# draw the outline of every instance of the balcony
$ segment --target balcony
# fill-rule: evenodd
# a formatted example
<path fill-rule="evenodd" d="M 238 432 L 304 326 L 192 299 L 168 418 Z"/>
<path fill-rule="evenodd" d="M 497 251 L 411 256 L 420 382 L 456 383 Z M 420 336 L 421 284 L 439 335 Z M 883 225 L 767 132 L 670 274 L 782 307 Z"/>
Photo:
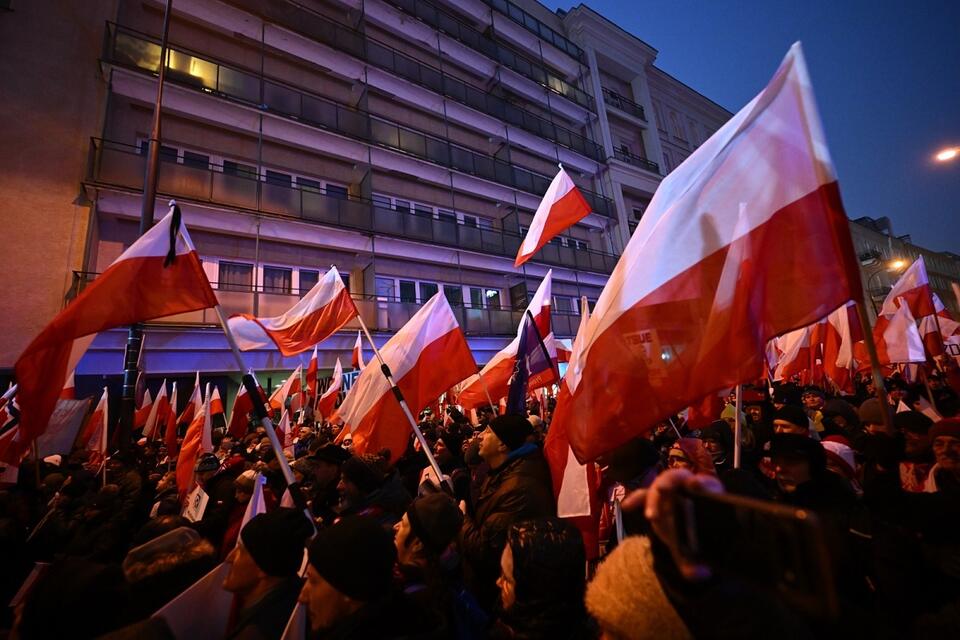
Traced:
<path fill-rule="evenodd" d="M 221 290 L 216 283 L 212 283 L 217 298 L 227 316 L 240 313 L 253 314 L 255 308 L 259 317 L 271 317 L 284 313 L 300 299 L 300 294 L 266 292 L 259 286 L 239 287 L 235 284 Z M 394 297 L 351 294 L 355 304 L 368 328 L 373 331 L 393 333 L 407 323 L 426 301 L 411 302 Z M 476 308 L 468 304 L 451 303 L 454 315 L 466 335 L 484 336 L 489 335 L 510 336 L 515 335 L 524 310 L 501 307 Z M 153 320 L 150 324 L 165 325 L 212 326 L 220 324 L 214 309 L 206 309 Z M 579 325 L 580 315 L 559 313 L 555 311 L 551 315 L 553 333 L 558 337 L 574 336 Z M 74 271 L 71 287 L 66 296 L 67 305 L 99 274 L 85 271 Z M 360 323 L 354 318 L 341 331 L 355 331 L 360 329 Z"/>
<path fill-rule="evenodd" d="M 615 149 L 614 152 L 614 159 L 639 167 L 661 176 L 660 169 L 658 164 L 647 159 L 621 150 Z"/>
<path fill-rule="evenodd" d="M 412 16 L 416 17 L 432 27 L 445 33 L 514 71 L 536 82 L 545 88 L 591 111 L 596 110 L 593 97 L 542 66 L 515 52 L 510 48 L 504 45 L 463 23 L 425 0 L 385 0 Z"/>
<path fill-rule="evenodd" d="M 488 5 L 502 13 L 535 35 L 563 51 L 582 64 L 584 64 L 585 57 L 582 49 L 564 36 L 539 20 L 534 16 L 508 0 L 483 0 Z"/>
<path fill-rule="evenodd" d="M 168 65 L 168 81 L 205 93 L 240 102 L 257 109 L 312 126 L 332 131 L 360 141 L 398 151 L 436 164 L 539 196 L 547 191 L 551 178 L 451 143 L 447 141 L 392 122 L 364 111 L 347 107 L 322 97 L 267 78 L 247 70 L 239 70 L 181 48 L 172 47 Z M 109 24 L 105 59 L 113 64 L 155 74 L 159 66 L 159 45 L 142 34 L 117 25 Z M 609 217 L 613 209 L 611 200 L 588 190 L 580 189 L 595 213 Z"/>
<path fill-rule="evenodd" d="M 201 168 L 163 160 L 159 165 L 158 194 L 164 196 L 319 224 L 396 237 L 510 258 L 515 258 L 522 239 L 519 235 L 500 230 L 395 210 L 365 199 L 328 194 L 322 190 L 273 184 L 248 175 L 231 175 L 213 167 Z M 99 186 L 142 192 L 145 160 L 136 147 L 106 140 L 92 139 L 89 183 Z M 617 256 L 599 251 L 547 244 L 532 260 L 554 266 L 610 274 L 617 261 Z"/>
<path fill-rule="evenodd" d="M 613 91 L 605 87 L 602 88 L 604 102 L 608 105 L 623 112 L 647 122 L 646 118 L 644 108 L 640 105 Z"/>
<path fill-rule="evenodd" d="M 244 7 L 249 11 L 294 32 L 343 52 L 474 109 L 579 153 L 601 163 L 603 156 L 600 145 L 573 131 L 555 124 L 549 120 L 524 109 L 508 100 L 492 94 L 490 90 L 474 86 L 444 73 L 439 69 L 422 63 L 345 25 L 336 22 L 307 8 L 289 3 L 264 3 L 260 0 L 233 0 L 233 4 Z"/>

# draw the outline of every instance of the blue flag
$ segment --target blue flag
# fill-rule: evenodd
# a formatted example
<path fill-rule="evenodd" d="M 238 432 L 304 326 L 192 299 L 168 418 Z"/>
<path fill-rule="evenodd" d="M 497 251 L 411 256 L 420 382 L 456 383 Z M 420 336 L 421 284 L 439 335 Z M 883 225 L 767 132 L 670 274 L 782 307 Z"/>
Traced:
<path fill-rule="evenodd" d="M 553 367 L 553 363 L 531 314 L 528 309 L 523 319 L 523 327 L 519 336 L 515 366 L 513 375 L 510 381 L 506 410 L 506 415 L 520 415 L 526 417 L 526 399 L 529 380 L 531 376 L 549 370 Z"/>

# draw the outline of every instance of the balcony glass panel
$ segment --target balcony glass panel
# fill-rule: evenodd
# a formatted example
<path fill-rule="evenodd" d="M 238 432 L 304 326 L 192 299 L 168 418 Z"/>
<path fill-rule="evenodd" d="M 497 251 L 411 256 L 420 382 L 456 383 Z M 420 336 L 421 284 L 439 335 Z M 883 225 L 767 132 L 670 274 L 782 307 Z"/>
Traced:
<path fill-rule="evenodd" d="M 219 73 L 218 90 L 228 95 L 256 104 L 260 104 L 260 83 L 257 77 L 249 74 L 222 66 L 219 66 Z"/>

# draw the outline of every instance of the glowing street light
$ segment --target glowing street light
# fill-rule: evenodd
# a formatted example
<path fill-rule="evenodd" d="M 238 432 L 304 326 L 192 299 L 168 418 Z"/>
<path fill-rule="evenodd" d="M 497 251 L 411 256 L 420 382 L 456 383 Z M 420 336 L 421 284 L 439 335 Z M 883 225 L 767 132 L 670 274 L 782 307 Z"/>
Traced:
<path fill-rule="evenodd" d="M 960 156 L 960 147 L 953 147 L 949 148 L 946 148 L 938 152 L 935 156 L 936 161 L 941 162 L 947 162 L 952 160 Z"/>

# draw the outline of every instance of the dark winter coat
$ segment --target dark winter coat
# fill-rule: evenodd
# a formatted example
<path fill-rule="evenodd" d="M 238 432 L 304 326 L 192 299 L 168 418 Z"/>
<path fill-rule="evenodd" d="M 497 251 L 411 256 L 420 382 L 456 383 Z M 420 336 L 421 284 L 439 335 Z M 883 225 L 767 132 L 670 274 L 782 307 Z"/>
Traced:
<path fill-rule="evenodd" d="M 291 576 L 267 593 L 259 600 L 241 610 L 231 631 L 226 636 L 227 640 L 263 640 L 281 637 L 296 604 L 303 582 L 298 576 Z"/>

